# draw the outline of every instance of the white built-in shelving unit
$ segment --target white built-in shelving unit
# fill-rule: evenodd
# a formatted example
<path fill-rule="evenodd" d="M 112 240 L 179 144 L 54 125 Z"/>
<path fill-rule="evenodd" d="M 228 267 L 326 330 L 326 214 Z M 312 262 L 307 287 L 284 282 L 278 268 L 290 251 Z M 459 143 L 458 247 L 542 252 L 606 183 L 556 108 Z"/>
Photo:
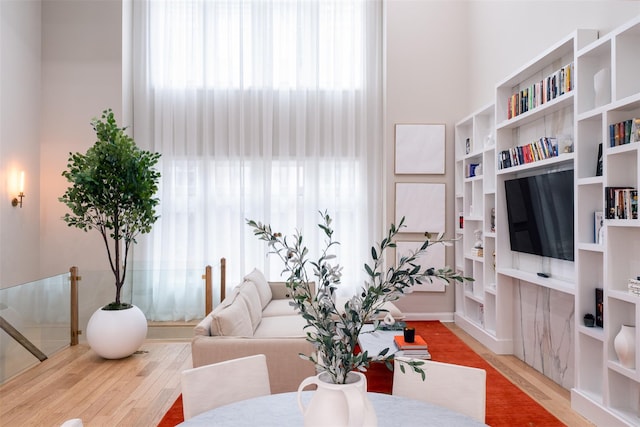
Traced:
<path fill-rule="evenodd" d="M 502 318 L 503 312 L 497 309 L 498 300 L 495 267 L 495 254 L 496 240 L 495 223 L 491 220 L 496 204 L 496 187 L 495 108 L 491 103 L 455 125 L 456 165 L 456 269 L 468 277 L 473 277 L 474 281 L 456 285 L 456 323 L 461 324 L 474 337 L 497 353 L 510 353 L 509 327 L 510 319 Z M 474 250 L 477 230 L 482 232 L 482 254 Z M 506 347 L 501 343 L 506 337 Z"/>
<path fill-rule="evenodd" d="M 604 219 L 604 241 L 600 242 L 595 234 L 594 213 L 604 210 L 605 187 L 614 186 L 640 187 L 640 142 L 609 147 L 609 125 L 640 116 L 640 16 L 627 24 L 599 38 L 596 30 L 576 30 L 498 84 L 494 102 L 457 123 L 455 127 L 456 177 L 456 268 L 476 281 L 456 285 L 456 323 L 497 354 L 514 354 L 514 326 L 519 320 L 514 318 L 514 289 L 521 283 L 562 293 L 574 302 L 573 361 L 574 383 L 571 391 L 572 407 L 597 425 L 640 425 L 640 352 L 636 352 L 635 368 L 624 367 L 618 362 L 613 342 L 622 325 L 638 325 L 640 321 L 640 297 L 627 292 L 628 279 L 640 276 L 640 219 Z M 508 226 L 504 183 L 507 179 L 568 169 L 574 170 L 574 262 L 543 257 L 511 251 Z M 574 85 L 570 91 L 516 116 L 508 115 L 509 97 L 571 63 Z M 559 156 L 500 169 L 500 153 L 546 136 L 557 138 Z M 603 327 L 586 327 L 582 319 L 585 313 L 595 313 L 595 288 L 603 289 Z M 473 252 L 476 230 L 482 230 L 483 254 L 477 257 Z M 603 174 L 597 177 L 598 146 L 603 143 Z M 481 173 L 469 178 L 469 164 L 482 164 Z M 495 208 L 495 229 L 492 229 L 491 209 Z M 549 272 L 551 277 L 539 277 L 539 271 Z M 636 343 L 640 343 L 640 333 L 636 327 Z M 459 215 L 464 217 L 462 229 L 459 225 Z"/>
<path fill-rule="evenodd" d="M 640 297 L 628 293 L 628 279 L 640 276 L 640 219 L 604 219 L 604 242 L 598 242 L 594 232 L 594 211 L 604 211 L 604 189 L 609 186 L 630 186 L 638 189 L 640 182 L 640 142 L 611 147 L 609 143 L 609 125 L 640 116 L 640 16 L 577 52 L 578 75 L 576 129 L 577 134 L 576 163 L 576 269 L 577 273 L 576 318 L 594 310 L 594 294 L 596 288 L 602 288 L 604 295 L 603 327 L 588 328 L 581 322 L 576 321 L 575 385 L 572 391 L 572 407 L 599 425 L 640 425 L 640 354 L 636 354 L 635 367 L 631 369 L 620 365 L 614 350 L 613 342 L 623 324 L 640 325 Z M 595 175 L 599 143 L 603 144 L 603 176 Z M 597 94 L 595 89 L 597 75 L 605 82 Z M 640 336 L 636 327 L 636 344 L 640 343 Z"/>

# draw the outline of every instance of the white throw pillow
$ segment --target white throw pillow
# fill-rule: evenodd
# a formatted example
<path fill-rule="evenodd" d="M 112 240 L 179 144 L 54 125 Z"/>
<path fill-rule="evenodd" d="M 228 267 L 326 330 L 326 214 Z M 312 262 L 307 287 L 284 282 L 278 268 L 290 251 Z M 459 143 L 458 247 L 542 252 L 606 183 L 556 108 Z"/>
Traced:
<path fill-rule="evenodd" d="M 213 310 L 211 314 L 212 318 L 211 329 L 211 334 L 217 336 L 237 336 L 248 337 L 253 336 L 253 329 L 250 316 L 249 311 L 244 299 L 236 292 L 232 299 L 228 305 L 220 305 Z"/>
<path fill-rule="evenodd" d="M 264 309 L 269 302 L 270 302 L 272 298 L 272 294 L 271 289 L 264 275 L 261 271 L 256 268 L 250 273 L 244 277 L 244 281 L 250 281 L 254 283 L 260 296 L 261 306 Z"/>
<path fill-rule="evenodd" d="M 260 298 L 255 284 L 251 281 L 244 281 L 239 288 L 239 294 L 244 300 L 247 306 L 252 326 L 254 333 L 262 318 L 262 308 Z"/>

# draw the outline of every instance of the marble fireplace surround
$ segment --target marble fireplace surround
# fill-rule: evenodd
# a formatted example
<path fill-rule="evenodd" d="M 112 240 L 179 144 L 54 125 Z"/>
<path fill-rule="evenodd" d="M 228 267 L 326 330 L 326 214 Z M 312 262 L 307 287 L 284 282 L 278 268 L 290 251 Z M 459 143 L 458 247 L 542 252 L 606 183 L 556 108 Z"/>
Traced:
<path fill-rule="evenodd" d="M 574 384 L 574 327 L 575 315 L 573 295 L 543 287 L 521 280 L 514 288 L 513 298 L 514 320 L 514 355 L 566 389 L 571 389 Z"/>

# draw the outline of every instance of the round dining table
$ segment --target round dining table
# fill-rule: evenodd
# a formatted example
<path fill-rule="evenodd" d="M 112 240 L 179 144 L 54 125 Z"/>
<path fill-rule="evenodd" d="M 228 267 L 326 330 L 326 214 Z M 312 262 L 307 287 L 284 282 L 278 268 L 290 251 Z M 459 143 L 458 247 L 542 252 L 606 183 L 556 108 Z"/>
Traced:
<path fill-rule="evenodd" d="M 303 426 L 303 416 L 297 404 L 297 392 L 290 392 L 270 395 L 244 400 L 218 407 L 202 413 L 183 422 L 178 426 L 193 427 L 200 426 L 231 427 L 256 427 L 284 427 Z M 368 392 L 367 396 L 375 409 L 379 427 L 391 426 L 396 427 L 420 427 L 424 426 L 471 427 L 487 425 L 465 415 L 437 405 L 402 397 L 385 394 Z M 303 402 L 306 406 L 313 395 L 313 391 L 304 391 L 302 398 Z"/>

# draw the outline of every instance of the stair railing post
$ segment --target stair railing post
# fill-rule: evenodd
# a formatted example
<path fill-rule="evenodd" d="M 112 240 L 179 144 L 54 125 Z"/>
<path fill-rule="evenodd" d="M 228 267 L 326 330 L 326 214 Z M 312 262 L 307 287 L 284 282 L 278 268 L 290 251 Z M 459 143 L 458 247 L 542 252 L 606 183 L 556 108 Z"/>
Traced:
<path fill-rule="evenodd" d="M 212 278 L 212 268 L 209 264 L 205 268 L 205 275 L 202 277 L 205 281 L 205 316 L 211 312 L 213 308 L 213 301 Z"/>
<path fill-rule="evenodd" d="M 79 335 L 82 333 L 79 329 L 78 285 L 78 283 L 82 278 L 78 275 L 78 269 L 75 265 L 70 268 L 70 343 L 71 347 L 79 343 Z"/>
<path fill-rule="evenodd" d="M 221 302 L 225 299 L 226 295 L 226 260 L 224 257 L 220 259 L 220 300 Z"/>

